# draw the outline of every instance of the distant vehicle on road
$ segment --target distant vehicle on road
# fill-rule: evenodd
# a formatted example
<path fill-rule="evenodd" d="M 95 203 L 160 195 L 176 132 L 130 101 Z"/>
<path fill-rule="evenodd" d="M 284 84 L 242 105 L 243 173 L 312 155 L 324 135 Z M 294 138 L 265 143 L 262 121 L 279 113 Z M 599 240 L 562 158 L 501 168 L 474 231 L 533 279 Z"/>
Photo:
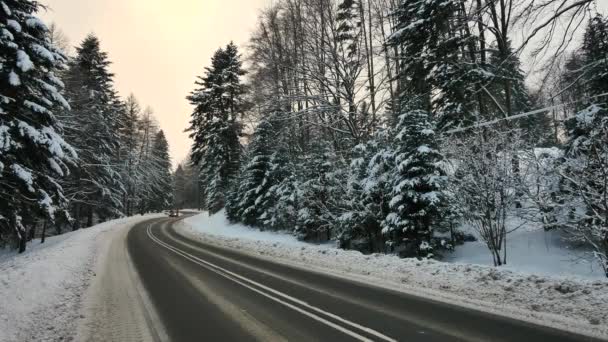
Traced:
<path fill-rule="evenodd" d="M 179 215 L 178 211 L 172 210 L 169 213 L 169 217 L 178 217 Z"/>

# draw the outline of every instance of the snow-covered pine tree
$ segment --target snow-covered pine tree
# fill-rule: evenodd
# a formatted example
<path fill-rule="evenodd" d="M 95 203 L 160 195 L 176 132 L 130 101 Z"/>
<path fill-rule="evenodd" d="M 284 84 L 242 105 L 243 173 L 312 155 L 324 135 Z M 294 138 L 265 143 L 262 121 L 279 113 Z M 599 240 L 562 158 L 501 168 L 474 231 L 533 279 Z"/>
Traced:
<path fill-rule="evenodd" d="M 258 219 L 263 227 L 275 230 L 282 229 L 288 229 L 296 225 L 297 209 L 297 185 L 295 179 L 293 167 L 288 157 L 288 152 L 284 147 L 279 146 L 270 157 L 270 168 L 268 176 L 269 189 L 261 198 L 261 213 Z"/>
<path fill-rule="evenodd" d="M 86 218 L 86 226 L 92 225 L 94 216 L 107 217 L 121 215 L 123 196 L 123 188 L 118 167 L 114 164 L 119 140 L 119 132 L 115 130 L 119 114 L 116 104 L 116 94 L 113 87 L 113 75 L 109 70 L 110 63 L 107 54 L 101 50 L 99 38 L 91 34 L 76 49 L 76 56 L 70 62 L 70 69 L 65 73 L 66 93 L 72 107 L 63 123 L 68 129 L 67 139 L 78 150 L 80 157 L 80 163 L 73 173 L 74 177 L 69 185 L 73 206 L 73 214 L 76 219 L 75 229 L 80 226 L 82 217 Z"/>
<path fill-rule="evenodd" d="M 295 233 L 300 240 L 326 241 L 334 238 L 333 232 L 337 222 L 336 204 L 341 202 L 344 195 L 343 189 L 341 189 L 341 180 L 344 179 L 346 167 L 331 147 L 319 141 L 313 143 L 312 149 L 303 159 L 297 167 L 301 172 L 298 176 L 299 181 L 298 196 L 298 215 Z"/>
<path fill-rule="evenodd" d="M 140 118 L 141 108 L 138 101 L 132 93 L 124 103 L 124 107 L 121 113 L 119 132 L 120 146 L 118 163 L 121 167 L 121 176 L 125 189 L 123 196 L 123 207 L 124 213 L 128 216 L 133 215 L 133 206 L 136 201 L 135 196 L 135 192 L 137 180 L 137 176 L 135 171 L 137 166 L 137 158 L 140 134 L 138 127 Z"/>
<path fill-rule="evenodd" d="M 570 78 L 576 77 L 577 88 L 581 88 L 575 94 L 585 98 L 576 100 L 581 104 L 577 108 L 581 114 L 567 122 L 570 140 L 566 150 L 573 148 L 573 144 L 584 146 L 589 144 L 576 141 L 582 139 L 586 139 L 593 127 L 584 123 L 595 118 L 596 114 L 602 114 L 606 108 L 602 108 L 607 103 L 605 94 L 608 93 L 608 23 L 602 16 L 598 14 L 589 21 L 584 37 L 580 55 L 575 55 L 571 57 L 568 64 L 572 64 L 571 69 L 578 68 L 575 74 L 570 76 L 566 81 L 570 81 Z M 594 113 L 593 117 L 588 117 L 590 113 Z M 580 126 L 581 119 L 583 124 Z"/>
<path fill-rule="evenodd" d="M 349 58 L 355 57 L 359 50 L 359 36 L 361 33 L 361 21 L 359 11 L 360 1 L 352 0 L 342 0 L 338 7 L 336 18 L 338 22 L 338 27 L 336 28 L 337 34 L 336 40 L 344 45 L 342 48 Z"/>
<path fill-rule="evenodd" d="M 226 193 L 230 183 L 238 171 L 241 149 L 239 138 L 242 128 L 239 120 L 245 109 L 245 103 L 243 99 L 245 88 L 240 79 L 245 74 L 237 48 L 234 44 L 230 42 L 225 49 L 220 49 L 213 55 L 211 67 L 206 68 L 205 76 L 199 78 L 195 85 L 201 87 L 191 93 L 188 99 L 195 108 L 192 117 L 188 130 L 194 142 L 192 149 L 192 160 L 197 165 L 201 165 L 201 179 L 205 188 L 207 209 L 212 213 L 219 211 L 224 206 Z"/>
<path fill-rule="evenodd" d="M 435 125 L 428 113 L 422 110 L 415 110 L 402 115 L 396 129 L 395 144 L 395 173 L 392 177 L 392 186 L 391 199 L 389 203 L 390 212 L 383 223 L 383 232 L 387 238 L 387 243 L 393 250 L 406 257 L 428 257 L 432 256 L 433 247 L 431 241 L 434 225 L 441 220 L 443 214 L 444 201 L 447 178 L 444 171 L 440 166 L 445 157 L 439 152 L 436 138 Z"/>
<path fill-rule="evenodd" d="M 529 93 L 525 84 L 525 77 L 521 68 L 521 63 L 518 56 L 513 51 L 509 41 L 505 52 L 500 52 L 497 47 L 492 46 L 488 66 L 489 72 L 493 75 L 491 84 L 487 86 L 488 90 L 492 93 L 494 101 L 490 102 L 488 105 L 490 112 L 495 113 L 499 117 L 509 116 L 527 111 L 531 108 Z M 507 96 L 505 88 L 505 82 L 509 82 L 509 87 L 511 90 L 510 99 L 511 103 L 507 103 Z M 510 113 L 506 112 L 508 108 L 512 109 Z"/>
<path fill-rule="evenodd" d="M 411 110 L 423 109 L 431 113 L 431 92 L 433 88 L 433 80 L 431 74 L 439 73 L 439 76 L 452 76 L 449 67 L 441 64 L 458 62 L 453 59 L 455 55 L 454 50 L 459 48 L 457 40 L 446 41 L 449 37 L 449 21 L 459 7 L 460 0 L 406 0 L 401 2 L 393 14 L 396 24 L 388 40 L 389 44 L 402 49 L 403 60 L 399 64 L 398 76 L 401 95 L 399 108 L 401 113 Z M 452 88 L 457 87 L 459 84 L 452 84 Z"/>
<path fill-rule="evenodd" d="M 246 154 L 247 156 L 246 161 L 234 185 L 233 192 L 226 206 L 227 212 L 229 218 L 253 226 L 260 225 L 259 218 L 263 211 L 262 204 L 262 199 L 271 186 L 269 179 L 272 136 L 273 130 L 272 124 L 266 120 L 262 120 L 257 126 L 250 144 L 248 145 Z"/>
<path fill-rule="evenodd" d="M 173 175 L 173 205 L 174 209 L 179 209 L 183 208 L 186 202 L 186 190 L 187 192 L 186 185 L 187 181 L 186 178 L 186 174 L 181 163 L 177 168 Z"/>
<path fill-rule="evenodd" d="M 567 104 L 564 108 L 567 112 L 566 114 L 572 115 L 578 111 L 582 110 L 586 104 L 584 102 L 580 102 L 580 99 L 588 97 L 585 92 L 585 87 L 582 78 L 582 73 L 584 70 L 584 57 L 581 52 L 577 50 L 568 55 L 565 61 L 563 70 L 559 77 L 558 84 L 559 89 L 563 89 L 563 91 L 560 95 L 561 102 Z"/>
<path fill-rule="evenodd" d="M 67 201 L 57 180 L 69 174 L 69 167 L 77 159 L 76 151 L 62 138 L 62 126 L 57 122 L 55 114 L 58 110 L 69 109 L 69 105 L 61 94 L 63 84 L 53 73 L 65 63 L 65 58 L 50 42 L 48 29 L 36 16 L 40 6 L 37 2 L 25 0 L 2 0 L 0 6 L 0 243 L 5 242 L 5 238 L 17 240 L 20 253 L 25 250 L 28 231 L 26 224 L 40 217 L 49 220 L 69 218 L 64 209 Z"/>
<path fill-rule="evenodd" d="M 185 176 L 186 176 L 186 192 L 185 197 L 188 207 L 193 208 L 197 208 L 201 211 L 204 206 L 205 195 L 203 185 L 200 179 L 200 170 L 197 166 L 192 163 L 190 155 L 183 164 Z"/>
<path fill-rule="evenodd" d="M 608 120 L 608 82 L 608 21 L 598 14 L 590 20 L 585 33 L 582 48 L 585 68 L 582 73 L 583 85 L 588 98 L 584 101 L 588 106 L 567 122 L 569 132 L 564 163 L 560 169 L 560 174 L 563 178 L 562 184 L 565 191 L 561 194 L 565 197 L 564 202 L 569 210 L 569 221 L 566 225 L 567 230 L 574 238 L 586 243 L 593 248 L 594 255 L 600 263 L 608 277 Z M 585 207 L 584 211 L 576 210 Z"/>
<path fill-rule="evenodd" d="M 586 62 L 584 70 L 584 78 L 587 90 L 590 96 L 596 96 L 608 93 L 608 19 L 597 13 L 590 21 L 584 36 L 583 47 L 582 45 L 583 55 Z M 589 100 L 590 103 L 597 102 L 597 97 Z"/>
<path fill-rule="evenodd" d="M 575 118 L 568 122 L 571 136 L 566 147 L 566 153 L 564 163 L 560 169 L 560 174 L 563 178 L 562 183 L 564 202 L 569 209 L 566 229 L 573 238 L 592 247 L 594 255 L 600 263 L 608 278 L 608 142 L 608 103 L 604 102 L 591 105 L 586 109 L 578 113 Z"/>
<path fill-rule="evenodd" d="M 466 108 L 470 91 L 463 92 L 461 84 L 449 80 L 457 78 L 456 65 L 462 56 L 458 52 L 463 42 L 453 36 L 457 32 L 451 32 L 451 22 L 461 7 L 461 0 L 404 0 L 395 12 L 396 26 L 388 41 L 404 52 L 398 76 L 401 93 L 398 124 L 391 133 L 395 134 L 393 143 L 395 168 L 389 180 L 391 188 L 389 207 L 390 211 L 382 223 L 382 231 L 389 249 L 407 257 L 431 257 L 433 247 L 431 243 L 433 225 L 441 219 L 443 212 L 444 192 L 447 180 L 444 172 L 439 165 L 445 159 L 439 151 L 435 130 L 436 126 L 433 110 L 438 108 L 450 116 L 443 125 L 460 125 L 468 120 L 471 111 Z M 431 95 L 435 89 L 441 95 L 433 99 Z"/>
<path fill-rule="evenodd" d="M 136 206 L 138 213 L 142 214 L 151 210 L 151 201 L 156 195 L 156 166 L 152 151 L 155 136 L 158 131 L 158 126 L 153 116 L 153 110 L 148 106 L 142 113 L 141 117 L 138 123 L 138 130 L 140 132 L 135 176 L 136 184 L 134 193 Z"/>
<path fill-rule="evenodd" d="M 154 191 L 150 200 L 150 208 L 152 211 L 159 212 L 168 208 L 172 202 L 173 195 L 172 186 L 171 165 L 171 161 L 169 153 L 169 146 L 163 131 L 161 129 L 154 138 L 151 154 L 151 158 L 153 163 L 153 187 Z"/>
<path fill-rule="evenodd" d="M 416 12 L 417 18 L 413 26 L 408 28 L 408 32 L 412 33 L 421 28 L 430 30 L 423 48 L 424 54 L 422 58 L 428 73 L 427 78 L 429 83 L 433 89 L 432 106 L 433 110 L 432 114 L 436 119 L 438 127 L 443 130 L 460 126 L 465 127 L 471 125 L 485 109 L 482 85 L 487 79 L 489 74 L 481 57 L 477 43 L 479 39 L 464 22 L 466 16 L 465 9 L 465 0 L 442 1 L 428 1 L 415 5 L 424 12 Z"/>
<path fill-rule="evenodd" d="M 341 97 L 345 103 L 345 110 L 348 114 L 349 120 L 355 135 L 358 136 L 363 123 L 357 122 L 358 113 L 359 109 L 356 103 L 357 89 L 357 80 L 363 69 L 363 60 L 362 51 L 359 45 L 361 41 L 361 34 L 360 1 L 352 0 L 342 0 L 338 7 L 336 16 L 337 24 L 336 32 L 337 56 L 335 64 L 336 72 L 336 76 L 339 80 L 338 84 L 342 87 L 336 91 L 341 92 Z"/>
<path fill-rule="evenodd" d="M 355 249 L 370 253 L 385 251 L 384 240 L 381 230 L 383 221 L 390 211 L 388 204 L 390 200 L 391 186 L 390 182 L 394 168 L 394 153 L 388 132 L 382 129 L 372 139 L 365 144 L 361 144 L 354 149 L 354 154 L 350 167 L 350 175 L 348 183 L 348 192 L 345 203 L 349 210 L 341 215 L 338 221 L 339 240 L 342 248 Z"/>
<path fill-rule="evenodd" d="M 521 68 L 521 63 L 519 58 L 511 47 L 511 42 L 506 43 L 506 52 L 501 52 L 495 47 L 491 48 L 490 58 L 487 68 L 492 77 L 487 86 L 488 91 L 492 94 L 492 101 L 488 101 L 487 105 L 488 111 L 496 117 L 504 117 L 519 114 L 533 109 L 532 97 L 525 83 L 526 82 L 524 73 Z M 545 114 L 525 117 L 517 120 L 517 126 L 521 128 L 525 133 L 524 137 L 528 143 L 538 146 L 548 143 L 553 131 L 552 124 L 549 117 Z M 509 95 L 507 96 L 507 86 L 509 90 Z M 511 103 L 506 103 L 508 98 Z"/>

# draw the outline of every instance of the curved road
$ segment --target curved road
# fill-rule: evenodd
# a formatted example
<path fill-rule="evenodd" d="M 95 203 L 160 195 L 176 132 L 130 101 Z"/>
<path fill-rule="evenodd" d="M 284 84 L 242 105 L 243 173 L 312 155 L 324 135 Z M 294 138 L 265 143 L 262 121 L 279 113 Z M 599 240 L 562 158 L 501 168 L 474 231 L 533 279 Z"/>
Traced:
<path fill-rule="evenodd" d="M 156 340 L 185 341 L 454 341 L 594 341 L 588 338 L 413 296 L 331 276 L 279 264 L 190 239 L 176 232 L 174 225 L 179 219 L 164 218 L 149 221 L 133 226 L 127 237 L 128 252 L 164 327 L 154 327 L 164 333 L 156 335 Z"/>

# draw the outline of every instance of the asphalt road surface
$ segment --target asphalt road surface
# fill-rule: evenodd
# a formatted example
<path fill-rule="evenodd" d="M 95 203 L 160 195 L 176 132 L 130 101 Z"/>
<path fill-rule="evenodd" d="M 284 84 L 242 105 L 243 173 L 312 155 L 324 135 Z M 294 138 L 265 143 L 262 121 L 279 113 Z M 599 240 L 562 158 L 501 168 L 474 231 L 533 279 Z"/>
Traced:
<path fill-rule="evenodd" d="M 190 239 L 176 232 L 174 225 L 179 219 L 166 218 L 144 222 L 133 227 L 127 237 L 127 250 L 162 324 L 163 337 L 156 336 L 157 340 L 183 341 L 419 341 L 594 341 L 588 338 L 552 329 L 417 297 L 299 268 L 287 266 Z"/>

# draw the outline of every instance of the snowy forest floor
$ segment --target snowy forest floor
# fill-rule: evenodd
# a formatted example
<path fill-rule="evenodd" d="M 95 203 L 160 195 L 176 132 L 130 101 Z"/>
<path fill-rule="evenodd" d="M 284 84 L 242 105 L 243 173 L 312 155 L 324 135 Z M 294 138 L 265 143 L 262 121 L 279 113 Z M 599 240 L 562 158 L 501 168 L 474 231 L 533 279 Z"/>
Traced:
<path fill-rule="evenodd" d="M 49 238 L 43 245 L 38 242 L 30 244 L 26 252 L 18 255 L 13 252 L 1 251 L 0 260 L 0 341 L 72 341 L 78 325 L 84 317 L 83 302 L 85 292 L 96 275 L 96 261 L 115 230 L 125 229 L 144 220 L 165 215 L 159 214 L 152 214 L 109 221 L 89 228 Z"/>
<path fill-rule="evenodd" d="M 533 272 L 538 268 L 497 268 L 490 266 L 459 262 L 455 263 L 430 260 L 401 259 L 395 256 L 380 254 L 365 255 L 359 252 L 338 249 L 332 244 L 316 245 L 298 241 L 291 234 L 260 231 L 246 226 L 228 224 L 223 211 L 210 217 L 205 213 L 185 219 L 180 225 L 181 232 L 187 236 L 248 253 L 275 261 L 331 274 L 458 305 L 595 337 L 608 338 L 608 280 L 600 278 L 590 279 L 577 276 L 564 276 L 569 269 L 557 267 L 544 272 Z M 485 262 L 478 244 L 470 244 L 462 251 L 452 257 L 451 261 L 471 260 L 477 262 Z M 535 250 L 539 241 L 522 247 Z M 522 237 L 512 239 L 516 243 L 522 243 L 525 233 L 522 229 Z M 565 263 L 570 261 L 557 258 L 556 262 Z M 545 273 L 554 271 L 563 275 Z M 522 260 L 514 264 L 524 264 Z M 563 256 L 567 253 L 559 251 Z M 511 254 L 516 261 L 517 256 Z"/>
<path fill-rule="evenodd" d="M 502 266 L 501 269 L 507 269 L 518 272 L 523 272 L 541 275 L 582 278 L 592 280 L 602 280 L 606 278 L 602 268 L 589 250 L 567 242 L 559 230 L 545 231 L 539 224 L 532 222 L 512 222 L 511 226 L 522 226 L 507 235 L 507 265 Z M 455 248 L 454 252 L 444 253 L 444 261 L 454 263 L 468 263 L 493 266 L 492 258 L 487 247 L 481 240 L 473 242 L 467 242 Z M 471 227 L 463 227 L 464 230 L 479 238 L 478 234 Z"/>

